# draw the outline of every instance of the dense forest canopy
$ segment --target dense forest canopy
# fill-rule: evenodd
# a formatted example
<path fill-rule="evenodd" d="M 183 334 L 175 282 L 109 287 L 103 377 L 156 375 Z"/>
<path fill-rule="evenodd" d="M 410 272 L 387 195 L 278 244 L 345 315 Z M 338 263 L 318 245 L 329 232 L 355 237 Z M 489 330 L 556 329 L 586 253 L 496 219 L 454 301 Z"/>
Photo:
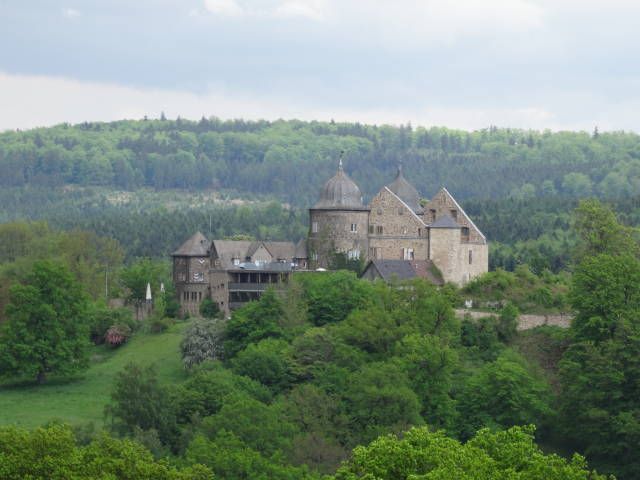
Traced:
<path fill-rule="evenodd" d="M 146 186 L 157 188 L 222 189 L 272 195 L 293 205 L 306 207 L 314 202 L 321 183 L 333 173 L 339 153 L 344 150 L 347 169 L 368 198 L 391 180 L 397 163 L 402 162 L 421 193 L 429 197 L 443 184 L 460 200 L 471 198 L 499 198 L 509 195 L 520 198 L 554 195 L 618 197 L 636 192 L 640 183 L 640 136 L 632 133 L 543 132 L 492 128 L 471 132 L 436 127 L 422 128 L 365 125 L 354 123 L 283 121 L 223 121 L 215 118 L 197 120 L 150 120 L 66 125 L 0 134 L 0 184 L 7 186 L 40 185 L 99 185 L 130 189 Z"/>

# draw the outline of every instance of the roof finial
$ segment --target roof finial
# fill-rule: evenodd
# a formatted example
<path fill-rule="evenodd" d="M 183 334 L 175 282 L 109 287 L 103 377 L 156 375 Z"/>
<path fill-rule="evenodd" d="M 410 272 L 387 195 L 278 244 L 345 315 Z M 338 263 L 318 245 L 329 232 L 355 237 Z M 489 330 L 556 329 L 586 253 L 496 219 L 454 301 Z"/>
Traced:
<path fill-rule="evenodd" d="M 339 158 L 339 165 L 338 170 L 341 171 L 343 170 L 343 162 L 344 150 L 341 150 Z"/>

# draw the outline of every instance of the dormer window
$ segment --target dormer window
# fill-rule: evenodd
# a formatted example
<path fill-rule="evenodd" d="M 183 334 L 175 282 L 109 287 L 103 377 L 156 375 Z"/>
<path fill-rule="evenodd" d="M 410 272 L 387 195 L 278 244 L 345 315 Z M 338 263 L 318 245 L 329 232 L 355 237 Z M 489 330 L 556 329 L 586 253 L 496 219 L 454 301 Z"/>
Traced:
<path fill-rule="evenodd" d="M 238 265 L 240 264 L 240 259 L 238 258 L 233 258 L 232 261 L 233 265 L 237 266 Z"/>

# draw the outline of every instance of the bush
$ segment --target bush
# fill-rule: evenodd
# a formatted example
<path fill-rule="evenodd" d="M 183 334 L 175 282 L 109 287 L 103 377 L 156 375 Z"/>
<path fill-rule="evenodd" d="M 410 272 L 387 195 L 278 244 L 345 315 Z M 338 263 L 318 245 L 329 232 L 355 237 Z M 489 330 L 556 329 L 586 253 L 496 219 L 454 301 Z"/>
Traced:
<path fill-rule="evenodd" d="M 156 318 L 151 319 L 149 323 L 149 331 L 152 333 L 161 333 L 166 331 L 174 323 L 172 319 L 164 317 L 164 318 Z"/>
<path fill-rule="evenodd" d="M 186 332 L 180 346 L 181 350 L 183 363 L 186 368 L 191 368 L 201 363 L 206 360 L 218 360 L 223 358 L 223 324 L 221 321 L 203 320 L 196 320 L 189 328 Z"/>
<path fill-rule="evenodd" d="M 199 309 L 200 315 L 205 318 L 210 319 L 219 318 L 222 312 L 220 310 L 216 302 L 214 302 L 210 299 L 206 299 L 201 302 Z"/>
<path fill-rule="evenodd" d="M 104 341 L 110 346 L 115 348 L 120 346 L 128 341 L 132 333 L 132 331 L 127 325 L 119 324 L 110 327 L 107 331 L 104 336 Z"/>
<path fill-rule="evenodd" d="M 89 313 L 90 334 L 92 342 L 98 345 L 106 341 L 106 332 L 115 326 L 127 327 L 129 330 L 129 334 L 136 330 L 137 324 L 130 310 L 126 308 L 121 308 L 113 309 L 109 308 L 104 305 L 94 305 L 91 309 Z"/>

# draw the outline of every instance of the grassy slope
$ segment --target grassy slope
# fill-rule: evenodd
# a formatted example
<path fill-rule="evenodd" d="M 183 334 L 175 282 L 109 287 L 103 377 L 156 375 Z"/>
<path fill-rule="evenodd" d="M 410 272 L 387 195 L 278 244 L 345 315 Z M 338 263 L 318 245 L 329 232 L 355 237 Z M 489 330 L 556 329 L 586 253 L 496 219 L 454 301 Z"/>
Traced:
<path fill-rule="evenodd" d="M 160 381 L 166 385 L 182 380 L 185 375 L 180 359 L 179 344 L 186 324 L 182 323 L 174 326 L 164 334 L 138 334 L 126 345 L 112 352 L 105 347 L 96 347 L 89 370 L 81 377 L 73 381 L 65 383 L 52 383 L 40 386 L 0 387 L 0 424 L 16 424 L 28 427 L 35 427 L 54 419 L 60 420 L 73 424 L 80 424 L 92 421 L 99 425 L 103 423 L 103 409 L 109 398 L 115 375 L 130 361 L 144 365 L 155 364 Z"/>

